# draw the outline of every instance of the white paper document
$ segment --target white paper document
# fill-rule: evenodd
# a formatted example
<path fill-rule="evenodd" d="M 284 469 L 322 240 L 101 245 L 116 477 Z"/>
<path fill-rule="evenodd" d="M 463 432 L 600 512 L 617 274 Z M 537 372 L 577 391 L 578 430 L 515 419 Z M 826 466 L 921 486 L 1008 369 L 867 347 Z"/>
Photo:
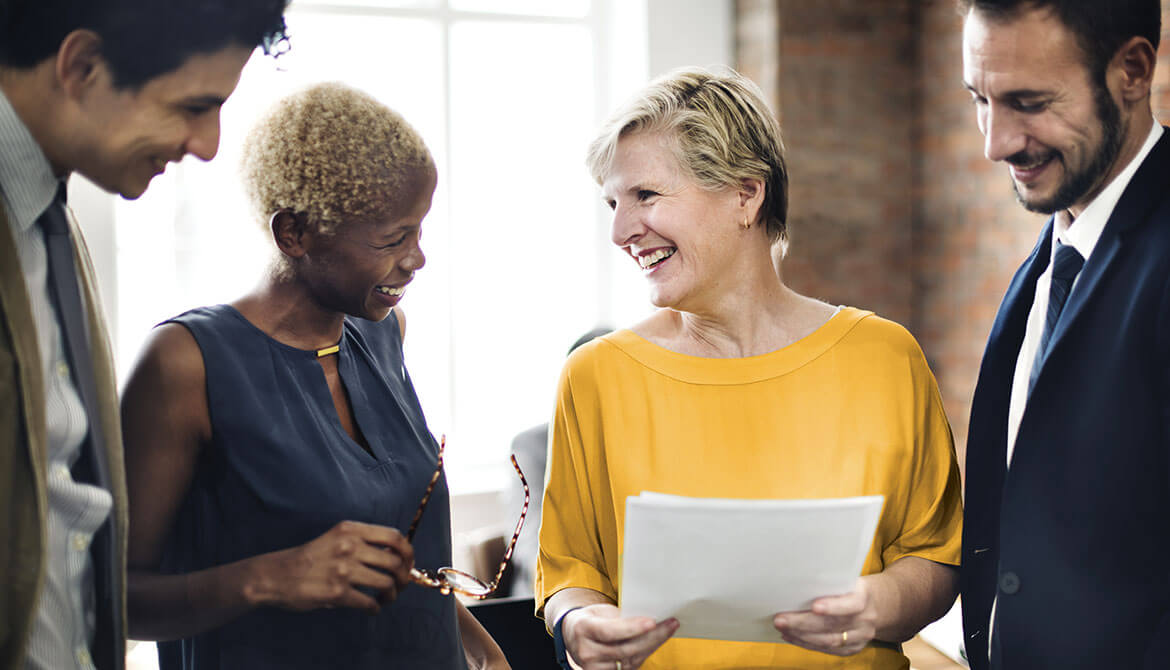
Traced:
<path fill-rule="evenodd" d="M 681 624 L 676 637 L 745 641 L 783 642 L 771 621 L 777 612 L 808 610 L 815 598 L 852 592 L 862 569 L 881 513 L 883 496 L 796 500 L 749 500 L 694 498 L 645 492 L 627 498 L 619 607 L 623 616 L 649 616 L 659 621 L 676 616 Z"/>

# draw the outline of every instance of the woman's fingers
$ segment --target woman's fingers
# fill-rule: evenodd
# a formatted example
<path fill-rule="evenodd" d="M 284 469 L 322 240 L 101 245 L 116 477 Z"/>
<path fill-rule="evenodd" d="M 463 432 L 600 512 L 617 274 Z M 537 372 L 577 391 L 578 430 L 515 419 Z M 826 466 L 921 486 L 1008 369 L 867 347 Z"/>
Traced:
<path fill-rule="evenodd" d="M 396 529 L 384 526 L 365 524 L 358 522 L 349 522 L 357 525 L 361 532 L 363 538 L 367 543 L 385 548 L 400 556 L 407 565 L 407 572 L 414 561 L 413 547 L 403 534 Z"/>
<path fill-rule="evenodd" d="M 623 668 L 638 668 L 647 658 L 670 638 L 678 629 L 680 624 L 677 619 L 669 619 L 658 624 L 649 632 L 641 636 L 619 646 L 619 650 L 627 660 L 623 662 Z"/>
<path fill-rule="evenodd" d="M 854 616 L 825 616 L 805 611 L 803 612 L 791 612 L 778 615 L 773 619 L 776 626 L 782 632 L 786 630 L 803 634 L 812 634 L 828 632 L 839 633 L 857 624 Z"/>
<path fill-rule="evenodd" d="M 353 552 L 353 559 L 360 564 L 366 566 L 383 574 L 400 586 L 404 586 L 411 582 L 410 571 L 412 564 L 394 551 L 378 546 L 362 544 Z"/>
<path fill-rule="evenodd" d="M 612 670 L 620 660 L 623 670 L 632 670 L 638 667 L 656 650 L 677 631 L 679 624 L 675 618 L 658 623 L 647 617 L 621 618 L 618 609 L 610 605 L 599 605 L 584 608 L 574 616 L 570 655 L 586 670 Z"/>
<path fill-rule="evenodd" d="M 809 611 L 779 613 L 774 618 L 774 625 L 787 641 L 809 649 L 839 655 L 851 655 L 860 651 L 873 639 L 875 631 L 872 606 L 867 583 L 862 577 L 852 593 L 815 599 Z"/>
<path fill-rule="evenodd" d="M 851 655 L 860 651 L 873 638 L 874 628 L 853 616 L 825 616 L 807 612 L 791 612 L 775 615 L 774 625 L 787 641 L 808 649 L 839 655 Z"/>
<path fill-rule="evenodd" d="M 359 560 L 366 564 L 381 569 L 394 575 L 399 584 L 406 584 L 410 582 L 410 570 L 413 566 L 414 560 L 413 547 L 397 529 L 382 526 L 351 521 L 345 521 L 337 525 L 332 532 L 337 531 L 342 537 L 360 541 L 351 546 Z"/>
<path fill-rule="evenodd" d="M 323 607 L 349 607 L 377 613 L 382 604 L 393 601 L 404 586 L 410 582 L 410 570 L 413 565 L 413 549 L 400 532 L 392 528 L 345 520 L 307 544 L 279 554 L 281 558 L 272 564 L 276 571 L 271 577 L 272 582 L 285 585 L 280 601 L 290 609 L 305 610 Z"/>
<path fill-rule="evenodd" d="M 326 608 L 342 607 L 361 610 L 371 614 L 377 614 L 381 609 L 381 603 L 373 597 L 353 587 L 348 587 L 341 597 L 325 605 Z"/>
<path fill-rule="evenodd" d="M 582 628 L 582 632 L 591 639 L 607 644 L 619 644 L 625 641 L 635 638 L 651 631 L 655 628 L 655 621 L 647 617 L 617 618 L 607 618 L 596 617 L 583 620 L 579 624 Z"/>
<path fill-rule="evenodd" d="M 855 616 L 864 611 L 868 601 L 868 595 L 866 591 L 859 589 L 847 594 L 819 598 L 813 602 L 811 609 L 813 613 L 825 616 L 848 617 Z"/>
<path fill-rule="evenodd" d="M 394 577 L 380 570 L 371 568 L 359 563 L 353 563 L 346 580 L 353 586 L 366 588 L 381 592 L 398 587 Z"/>
<path fill-rule="evenodd" d="M 865 648 L 867 641 L 861 639 L 857 636 L 846 631 L 840 633 L 830 634 L 820 634 L 789 640 L 797 645 L 811 650 L 834 655 L 845 656 L 856 654 Z"/>

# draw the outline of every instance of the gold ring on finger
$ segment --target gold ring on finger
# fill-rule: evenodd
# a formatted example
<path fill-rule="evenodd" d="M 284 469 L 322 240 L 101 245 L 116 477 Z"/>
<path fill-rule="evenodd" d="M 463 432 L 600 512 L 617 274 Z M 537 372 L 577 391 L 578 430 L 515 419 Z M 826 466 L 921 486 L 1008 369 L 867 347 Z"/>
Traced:
<path fill-rule="evenodd" d="M 846 645 L 848 642 L 848 631 L 843 631 L 841 635 L 841 642 L 842 646 Z"/>
<path fill-rule="evenodd" d="M 615 670 L 622 670 L 622 663 L 620 660 L 616 660 L 615 663 Z"/>

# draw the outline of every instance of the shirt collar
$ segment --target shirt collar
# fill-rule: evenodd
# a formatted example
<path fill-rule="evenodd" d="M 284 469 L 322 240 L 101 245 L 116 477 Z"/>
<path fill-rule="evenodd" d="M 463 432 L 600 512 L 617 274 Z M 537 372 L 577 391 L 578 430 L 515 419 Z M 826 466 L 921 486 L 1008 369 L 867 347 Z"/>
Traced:
<path fill-rule="evenodd" d="M 12 220 L 10 224 L 18 231 L 25 232 L 32 226 L 54 199 L 59 183 L 45 154 L 2 91 L 0 89 L 0 189 L 7 203 Z"/>
<path fill-rule="evenodd" d="M 1163 127 L 1155 120 L 1143 145 L 1122 172 L 1095 197 L 1075 220 L 1076 226 L 1071 225 L 1068 210 L 1063 210 L 1054 217 L 1054 238 L 1062 244 L 1071 244 L 1086 260 L 1090 256 L 1108 220 L 1121 196 L 1139 167 L 1163 133 Z M 1053 243 L 1051 252 L 1054 257 L 1056 245 Z"/>

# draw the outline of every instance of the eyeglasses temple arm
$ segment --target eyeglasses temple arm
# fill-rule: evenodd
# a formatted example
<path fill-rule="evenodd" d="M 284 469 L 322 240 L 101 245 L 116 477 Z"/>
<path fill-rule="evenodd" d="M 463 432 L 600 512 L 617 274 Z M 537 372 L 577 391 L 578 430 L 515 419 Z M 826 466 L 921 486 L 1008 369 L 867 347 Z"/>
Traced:
<path fill-rule="evenodd" d="M 411 523 L 406 537 L 408 541 L 413 542 L 413 538 L 433 490 L 442 471 L 443 463 L 443 456 L 445 448 L 445 435 L 442 435 L 440 442 L 437 466 L 428 485 L 421 502 Z"/>
<path fill-rule="evenodd" d="M 515 455 L 511 455 L 511 462 L 518 475 L 522 484 L 524 492 L 524 500 L 521 514 L 516 526 L 513 536 L 505 552 L 498 571 L 491 583 L 488 586 L 490 590 L 489 593 L 497 588 L 510 560 L 515 546 L 524 523 L 529 505 L 530 497 L 530 491 L 525 477 L 516 459 Z"/>

